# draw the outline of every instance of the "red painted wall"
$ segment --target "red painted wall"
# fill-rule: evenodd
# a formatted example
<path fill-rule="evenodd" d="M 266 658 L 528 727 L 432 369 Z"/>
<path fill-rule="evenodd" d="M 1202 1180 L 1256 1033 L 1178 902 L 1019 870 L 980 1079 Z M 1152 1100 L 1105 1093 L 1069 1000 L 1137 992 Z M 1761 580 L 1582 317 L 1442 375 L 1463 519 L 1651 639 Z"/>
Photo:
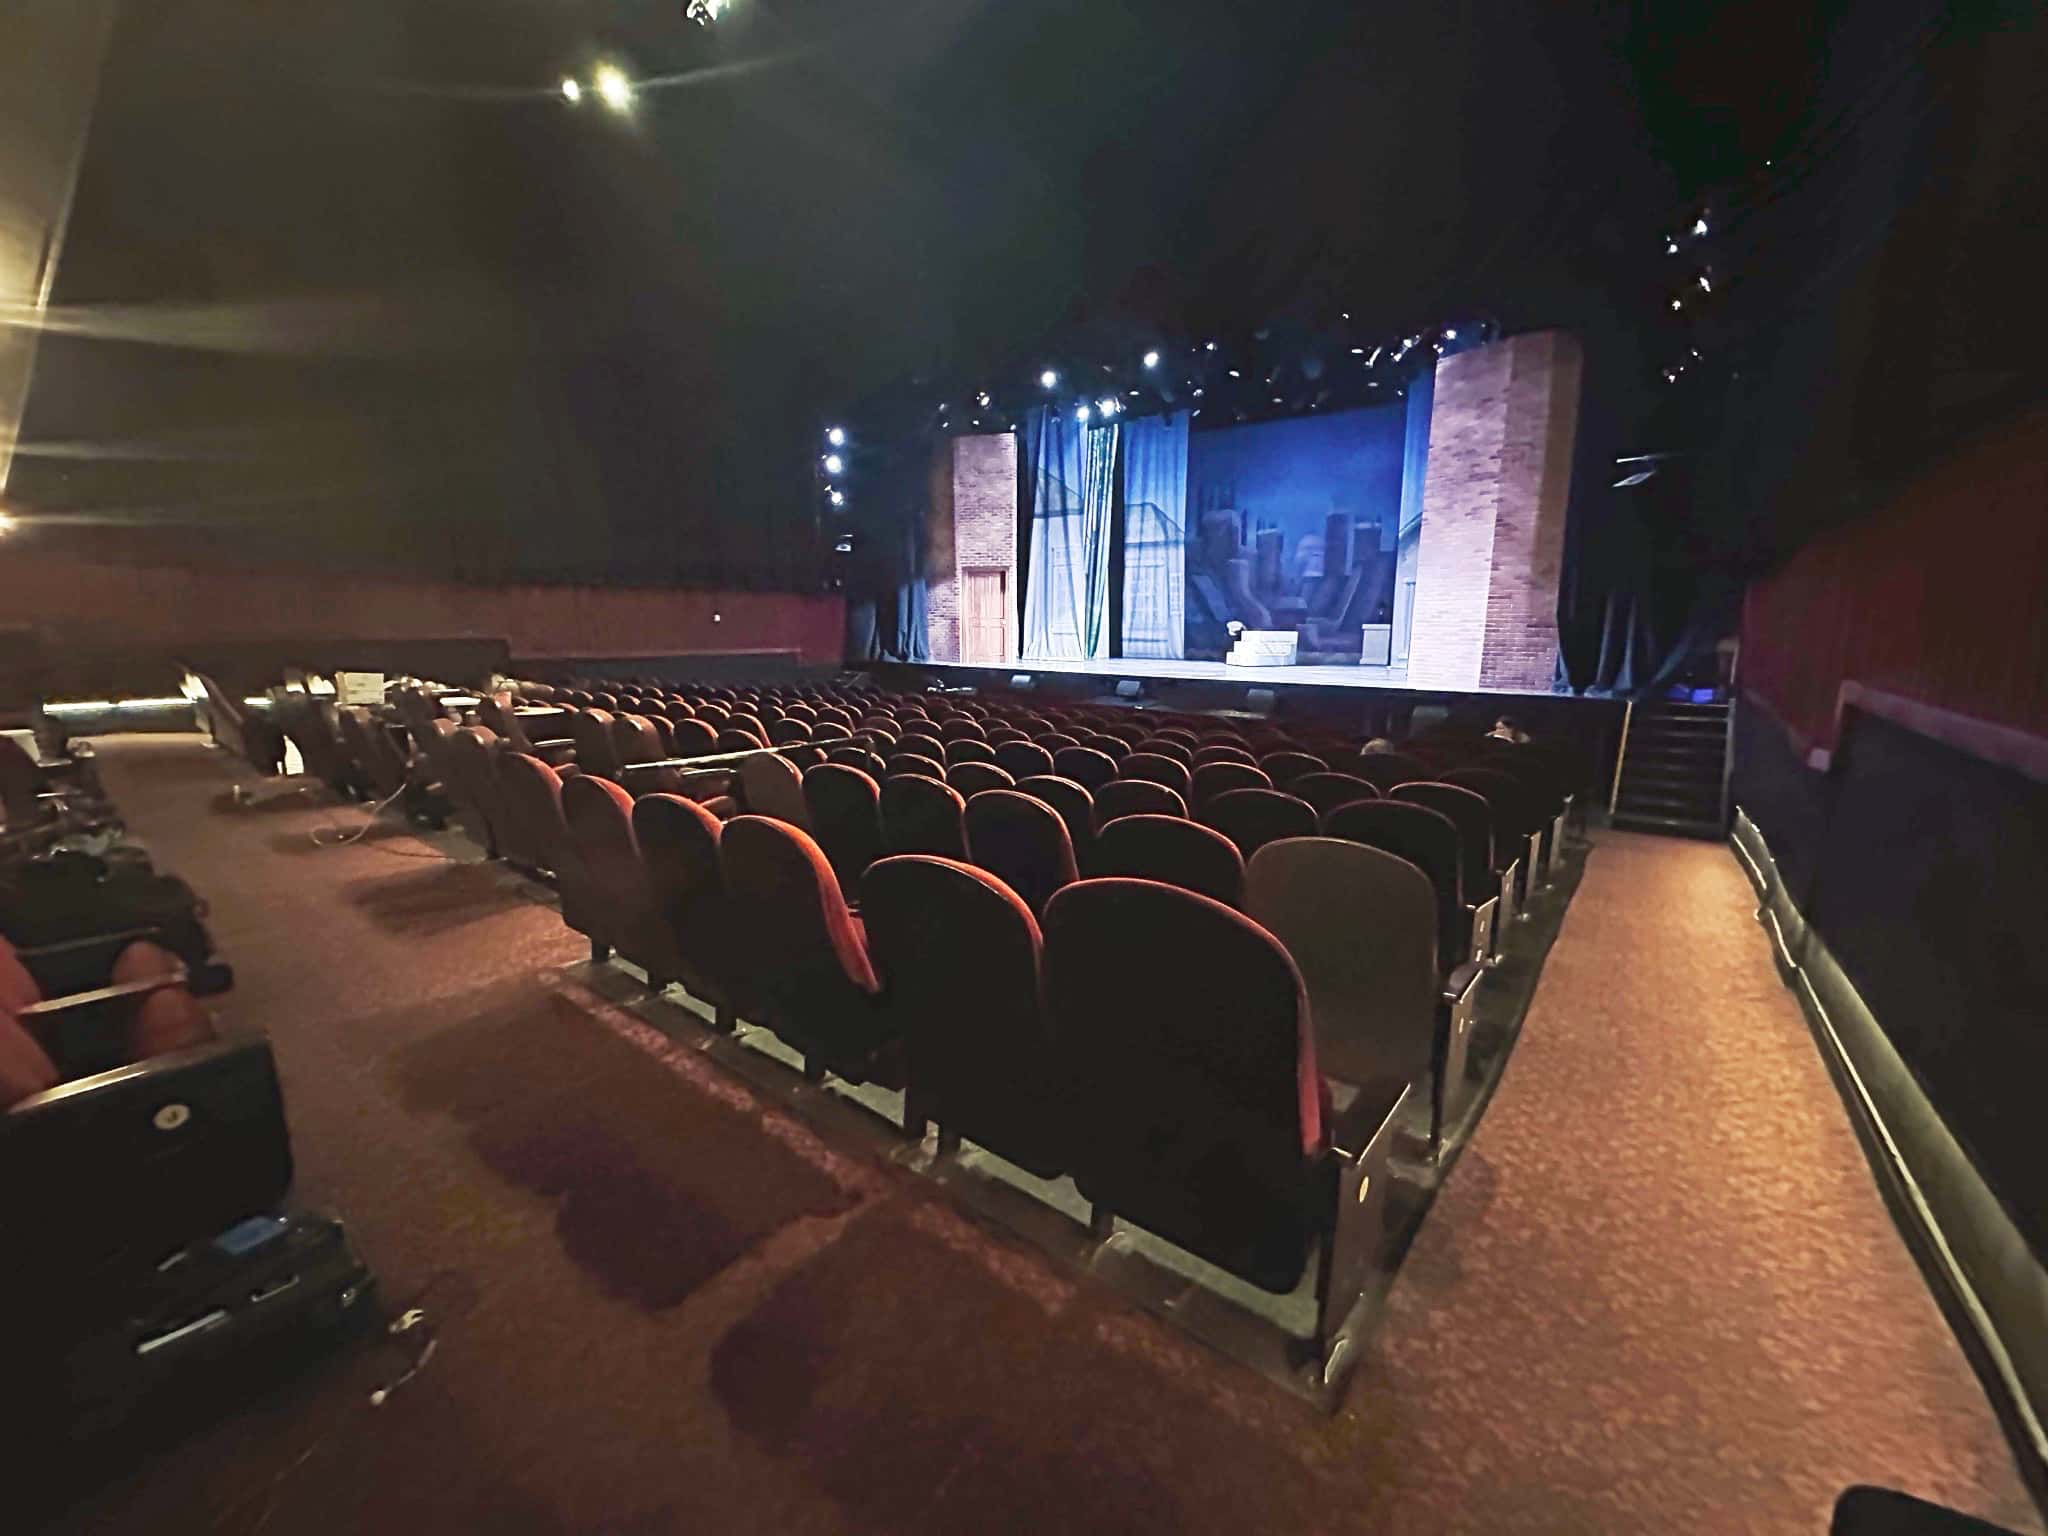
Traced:
<path fill-rule="evenodd" d="M 0 546 L 0 624 L 40 627 L 57 647 L 70 638 L 97 647 L 138 647 L 276 639 L 504 637 L 514 657 L 624 656 L 797 650 L 806 664 L 831 665 L 841 658 L 844 602 L 837 596 L 641 588 L 529 585 L 489 587 L 289 570 L 197 569 L 96 564 L 37 554 L 18 538 Z"/>
<path fill-rule="evenodd" d="M 1840 685 L 1853 681 L 1989 723 L 2048 735 L 2048 408 L 2041 408 L 1988 433 L 1904 487 L 1879 514 L 1816 539 L 1747 590 L 1742 628 L 1741 685 L 1795 734 L 1802 748 L 1835 748 Z"/>

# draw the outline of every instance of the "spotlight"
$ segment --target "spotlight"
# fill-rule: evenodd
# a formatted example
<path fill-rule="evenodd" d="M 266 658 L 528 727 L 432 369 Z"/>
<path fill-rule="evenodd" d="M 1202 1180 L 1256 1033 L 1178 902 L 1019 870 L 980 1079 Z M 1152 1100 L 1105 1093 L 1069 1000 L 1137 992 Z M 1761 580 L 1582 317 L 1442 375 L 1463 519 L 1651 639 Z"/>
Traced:
<path fill-rule="evenodd" d="M 10 514 L 0 510 L 0 538 L 16 531 L 19 522 Z"/>
<path fill-rule="evenodd" d="M 1051 369 L 1047 369 L 1040 374 L 1040 382 L 1043 388 L 1050 390 L 1056 387 L 1058 383 L 1058 375 L 1056 371 Z"/>
<path fill-rule="evenodd" d="M 1161 360 L 1159 351 L 1153 350 L 1146 353 L 1143 359 L 1143 366 L 1148 370 L 1157 368 Z"/>
<path fill-rule="evenodd" d="M 1667 238 L 1665 249 L 1666 255 L 1676 255 L 1679 251 L 1679 246 L 1676 240 Z"/>
<path fill-rule="evenodd" d="M 1358 356 L 1365 356 L 1367 348 L 1359 347 L 1354 347 L 1350 349 L 1351 355 Z"/>
<path fill-rule="evenodd" d="M 615 112 L 623 113 L 629 109 L 633 100 L 633 88 L 623 71 L 612 65 L 602 65 L 595 71 L 593 85 L 604 105 Z"/>
<path fill-rule="evenodd" d="M 1091 408 L 1084 404 L 1075 410 L 1075 420 L 1080 423 L 1086 424 L 1091 418 Z"/>
<path fill-rule="evenodd" d="M 844 464 L 843 459 L 839 454 L 833 453 L 825 456 L 823 460 L 823 466 L 827 474 L 835 476 L 843 472 Z"/>
<path fill-rule="evenodd" d="M 1444 336 L 1446 340 L 1455 340 L 1458 332 L 1454 329 L 1445 329 Z"/>
<path fill-rule="evenodd" d="M 1205 344 L 1205 350 L 1212 353 L 1217 350 L 1217 342 L 1210 341 Z"/>
<path fill-rule="evenodd" d="M 1705 237 L 1709 231 L 1709 224 L 1705 215 L 1701 215 L 1695 222 L 1692 228 L 1692 232 L 1695 237 Z"/>
<path fill-rule="evenodd" d="M 1228 370 L 1229 377 L 1235 379 L 1243 377 L 1240 370 L 1235 369 Z"/>
<path fill-rule="evenodd" d="M 1699 288 L 1704 292 L 1711 293 L 1712 290 L 1710 280 L 1706 275 L 1702 274 L 1697 279 Z"/>
<path fill-rule="evenodd" d="M 582 88 L 579 82 L 572 77 L 566 77 L 561 81 L 560 88 L 561 94 L 566 101 L 573 105 L 579 103 L 582 97 Z"/>
<path fill-rule="evenodd" d="M 846 434 L 842 428 L 835 426 L 828 429 L 826 436 L 829 445 L 836 448 L 844 446 L 846 439 Z"/>
<path fill-rule="evenodd" d="M 836 508 L 844 506 L 846 501 L 844 492 L 835 488 L 830 493 L 830 502 Z"/>
<path fill-rule="evenodd" d="M 1683 304 L 1681 298 L 1675 297 L 1670 300 L 1670 306 L 1673 311 L 1678 311 L 1682 310 Z"/>
<path fill-rule="evenodd" d="M 1097 402 L 1096 407 L 1100 414 L 1106 417 L 1115 415 L 1119 409 L 1119 402 L 1111 397 L 1105 397 Z"/>
<path fill-rule="evenodd" d="M 977 404 L 984 409 L 988 408 L 991 402 L 991 397 L 988 392 L 984 391 L 978 393 L 976 397 Z"/>

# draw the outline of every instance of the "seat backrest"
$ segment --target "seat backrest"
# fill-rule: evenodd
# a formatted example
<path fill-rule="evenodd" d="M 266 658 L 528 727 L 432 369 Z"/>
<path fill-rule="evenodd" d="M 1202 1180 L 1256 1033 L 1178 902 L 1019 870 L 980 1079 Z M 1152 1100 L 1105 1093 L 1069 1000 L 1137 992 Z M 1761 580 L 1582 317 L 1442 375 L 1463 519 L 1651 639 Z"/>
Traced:
<path fill-rule="evenodd" d="M 874 1000 L 881 991 L 859 925 L 854 921 L 824 850 L 800 829 L 771 818 L 739 816 L 726 823 L 720 837 L 721 872 L 731 911 L 736 959 L 748 997 L 757 1001 L 769 1027 L 823 1064 L 852 1075 L 860 1074 L 885 1035 L 886 1021 Z"/>
<path fill-rule="evenodd" d="M 998 760 L 994 749 L 984 740 L 965 737 L 959 737 L 946 742 L 946 760 L 949 766 L 969 762 L 996 764 Z"/>
<path fill-rule="evenodd" d="M 717 731 L 710 724 L 700 719 L 686 717 L 672 722 L 673 744 L 671 749 L 676 757 L 688 757 L 708 755 L 716 751 Z"/>
<path fill-rule="evenodd" d="M 529 754 L 501 751 L 497 765 L 500 797 L 504 812 L 502 856 L 514 864 L 531 870 L 555 872 L 568 833 L 561 805 L 561 778 L 554 768 Z"/>
<path fill-rule="evenodd" d="M 1407 753 L 1385 752 L 1381 753 L 1360 753 L 1354 762 L 1348 763 L 1343 770 L 1368 780 L 1385 793 L 1403 783 L 1434 780 L 1434 770 L 1424 761 Z"/>
<path fill-rule="evenodd" d="M 1055 895 L 1044 914 L 1043 984 L 1054 1047 L 1067 1078 L 1068 1164 L 1087 1198 L 1270 1292 L 1292 1291 L 1328 1212 L 1328 1193 L 1317 1176 L 1324 1154 L 1323 1091 L 1303 983 L 1278 940 L 1238 912 L 1183 889 L 1143 880 L 1097 879 L 1073 884 Z"/>
<path fill-rule="evenodd" d="M 948 768 L 945 773 L 946 782 L 970 799 L 986 791 L 1013 788 L 1015 781 L 1009 774 L 992 763 L 969 762 L 958 764 Z"/>
<path fill-rule="evenodd" d="M 1095 835 L 1094 798 L 1086 788 L 1074 781 L 1045 772 L 1020 779 L 1016 787 L 1018 792 L 1031 795 L 1049 805 L 1065 823 L 1078 865 L 1084 873 L 1088 871 Z"/>
<path fill-rule="evenodd" d="M 1464 768 L 1443 774 L 1442 781 L 1478 793 L 1487 801 L 1494 815 L 1496 832 L 1520 837 L 1538 829 L 1547 820 L 1540 792 L 1512 774 L 1494 769 Z"/>
<path fill-rule="evenodd" d="M 660 978 L 674 976 L 666 925 L 657 918 L 654 898 L 633 829 L 633 797 L 615 781 L 581 773 L 562 785 L 563 813 L 578 860 L 594 923 L 589 936 L 611 947 Z"/>
<path fill-rule="evenodd" d="M 985 730 L 975 719 L 965 716 L 955 716 L 946 720 L 940 727 L 940 737 L 943 742 L 966 738 L 981 740 L 985 739 Z"/>
<path fill-rule="evenodd" d="M 454 732 L 448 744 L 447 761 L 452 778 L 449 789 L 455 797 L 459 814 L 470 837 L 493 855 L 501 854 L 505 814 L 497 767 L 499 745 L 495 734 L 482 726 L 462 728 Z"/>
<path fill-rule="evenodd" d="M 1195 766 L 1195 753 L 1193 748 L 1177 737 L 1153 736 L 1139 740 L 1131 749 L 1136 752 L 1150 753 L 1171 757 L 1191 767 Z"/>
<path fill-rule="evenodd" d="M 891 854 L 919 854 L 959 860 L 966 859 L 965 799 L 948 785 L 917 774 L 891 776 L 881 784 L 880 805 L 885 846 Z"/>
<path fill-rule="evenodd" d="M 1123 759 L 1119 769 L 1121 777 L 1159 783 L 1173 789 L 1185 798 L 1192 796 L 1192 774 L 1188 766 L 1175 759 L 1152 753 L 1133 753 Z"/>
<path fill-rule="evenodd" d="M 569 717 L 570 734 L 575 744 L 577 765 L 583 772 L 608 777 L 615 777 L 619 767 L 612 731 L 612 716 L 605 710 L 593 707 L 578 710 Z"/>
<path fill-rule="evenodd" d="M 1431 781 L 1419 781 L 1398 785 L 1388 797 L 1395 802 L 1420 805 L 1441 813 L 1453 822 L 1458 832 L 1461 861 L 1460 886 L 1475 901 L 1482 899 L 1494 877 L 1493 814 L 1483 797 L 1468 789 Z"/>
<path fill-rule="evenodd" d="M 945 762 L 945 746 L 935 733 L 914 729 L 903 734 L 896 743 L 896 751 L 921 756 L 940 763 Z"/>
<path fill-rule="evenodd" d="M 1220 832 L 1179 815 L 1141 814 L 1123 815 L 1105 824 L 1097 834 L 1091 874 L 1147 879 L 1189 890 L 1236 908 L 1242 904 L 1245 863 L 1234 844 Z"/>
<path fill-rule="evenodd" d="M 1298 750 L 1280 750 L 1268 754 L 1259 760 L 1259 764 L 1277 788 L 1287 789 L 1293 781 L 1305 775 L 1325 771 L 1325 764 L 1319 758 Z"/>
<path fill-rule="evenodd" d="M 763 750 L 767 744 L 764 738 L 742 728 L 725 727 L 721 729 L 713 744 L 713 753 L 719 754 Z"/>
<path fill-rule="evenodd" d="M 1004 881 L 1034 913 L 1040 911 L 1053 892 L 1078 878 L 1076 858 L 1064 821 L 1052 807 L 1036 797 L 1010 789 L 992 789 L 971 797 L 966 804 L 967 848 L 973 863 Z"/>
<path fill-rule="evenodd" d="M 1310 803 L 1321 814 L 1353 801 L 1379 798 L 1380 791 L 1369 781 L 1351 774 L 1325 771 L 1301 775 L 1288 788 L 1288 792 Z"/>
<path fill-rule="evenodd" d="M 995 748 L 995 762 L 1018 780 L 1054 774 L 1053 755 L 1029 740 L 1020 738 L 1004 742 Z"/>
<path fill-rule="evenodd" d="M 1054 752 L 1054 773 L 1080 783 L 1093 792 L 1118 777 L 1119 768 L 1116 759 L 1096 749 L 1075 744 L 1061 747 Z M 1046 738 L 1040 738 L 1039 745 L 1046 745 Z"/>
<path fill-rule="evenodd" d="M 720 822 L 701 805 L 682 796 L 656 792 L 639 798 L 632 807 L 632 824 L 653 902 L 668 926 L 676 952 L 682 958 L 681 979 L 701 995 L 708 992 L 712 1002 L 733 1002 L 735 968 L 731 939 L 732 925 L 719 862 Z"/>
<path fill-rule="evenodd" d="M 1424 805 L 1393 799 L 1352 802 L 1327 812 L 1320 819 L 1319 834 L 1371 846 L 1412 863 L 1428 877 L 1437 893 L 1439 935 L 1449 959 L 1453 957 L 1462 924 L 1463 886 L 1460 840 L 1456 824 L 1441 812 Z"/>
<path fill-rule="evenodd" d="M 1057 762 L 1057 756 L 1060 751 L 1081 745 L 1078 737 L 1064 730 L 1045 730 L 1034 735 L 1033 741 L 1054 754 Z"/>
<path fill-rule="evenodd" d="M 1283 791 L 1252 788 L 1224 792 L 1199 809 L 1200 820 L 1227 836 L 1247 860 L 1265 843 L 1283 837 L 1314 835 L 1318 815 L 1311 804 Z"/>
<path fill-rule="evenodd" d="M 775 721 L 768 727 L 769 741 L 776 745 L 788 745 L 812 740 L 812 725 L 807 720 L 791 717 L 785 717 Z"/>
<path fill-rule="evenodd" d="M 841 891 L 849 902 L 857 901 L 858 882 L 866 867 L 885 852 L 879 809 L 879 788 L 874 779 L 857 769 L 827 762 L 805 770 L 802 785 L 807 812 L 807 827 L 822 848 L 839 878 Z"/>
<path fill-rule="evenodd" d="M 612 741 L 616 760 L 621 767 L 630 764 L 660 761 L 667 755 L 656 728 L 647 716 L 635 713 L 623 713 L 612 717 Z"/>
<path fill-rule="evenodd" d="M 1063 1094 L 1039 994 L 1040 931 L 1030 910 L 1002 880 L 963 862 L 930 856 L 896 856 L 873 864 L 861 882 L 863 918 L 870 951 L 905 1034 L 909 1114 L 966 1138 L 1045 1178 L 1062 1172 Z"/>
<path fill-rule="evenodd" d="M 1318 1061 L 1326 1074 L 1354 1085 L 1385 1078 L 1406 1082 L 1424 1080 L 1432 1067 L 1440 970 L 1436 893 L 1426 876 L 1410 863 L 1382 850 L 1338 838 L 1303 837 L 1268 842 L 1250 861 L 1246 882 L 1246 911 L 1285 945 L 1306 985 L 1314 1023 Z"/>
<path fill-rule="evenodd" d="M 740 760 L 738 772 L 746 808 L 753 814 L 774 817 L 807 829 L 811 826 L 802 775 L 783 755 L 775 753 L 756 753 Z"/>
<path fill-rule="evenodd" d="M 889 755 L 886 760 L 886 770 L 889 775 L 914 774 L 929 777 L 944 782 L 946 774 L 946 768 L 943 762 L 918 754 L 899 751 Z"/>
<path fill-rule="evenodd" d="M 1188 813 L 1187 801 L 1182 795 L 1164 785 L 1147 780 L 1119 779 L 1102 785 L 1094 793 L 1095 817 L 1098 830 L 1119 817 L 1142 814 L 1185 817 Z"/>
<path fill-rule="evenodd" d="M 1192 794 L 1194 804 L 1199 807 L 1221 793 L 1244 788 L 1274 788 L 1268 775 L 1258 768 L 1237 760 L 1216 760 L 1197 766 L 1192 773 Z"/>
<path fill-rule="evenodd" d="M 1196 748 L 1192 755 L 1193 766 L 1198 767 L 1212 763 L 1233 762 L 1257 767 L 1257 759 L 1247 747 L 1234 743 L 1213 743 Z"/>

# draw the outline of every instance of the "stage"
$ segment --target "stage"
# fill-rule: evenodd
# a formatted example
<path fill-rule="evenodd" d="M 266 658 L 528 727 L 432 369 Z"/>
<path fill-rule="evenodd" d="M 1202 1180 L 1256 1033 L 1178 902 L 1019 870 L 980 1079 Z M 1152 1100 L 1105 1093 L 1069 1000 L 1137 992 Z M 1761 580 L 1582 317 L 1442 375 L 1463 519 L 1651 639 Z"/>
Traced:
<path fill-rule="evenodd" d="M 1451 693 L 1410 688 L 1405 668 L 1334 664 L 1263 667 L 1236 666 L 1217 661 L 1130 659 L 1084 660 L 1017 660 L 998 663 L 920 663 L 941 674 L 972 674 L 975 678 L 1007 684 L 1011 677 L 1055 675 L 1097 680 L 1103 693 L 1113 693 L 1117 682 L 1202 684 L 1237 690 L 1262 689 L 1372 690 L 1429 699 L 1463 698 L 1477 695 L 1540 698 L 1555 697 L 1549 690 L 1483 688 Z"/>

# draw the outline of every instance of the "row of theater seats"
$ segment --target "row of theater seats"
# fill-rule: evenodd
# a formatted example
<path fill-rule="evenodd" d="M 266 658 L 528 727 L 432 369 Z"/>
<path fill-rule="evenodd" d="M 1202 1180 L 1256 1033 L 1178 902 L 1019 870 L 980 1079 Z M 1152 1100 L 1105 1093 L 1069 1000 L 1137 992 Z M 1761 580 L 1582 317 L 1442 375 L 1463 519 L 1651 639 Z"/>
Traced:
<path fill-rule="evenodd" d="M 198 900 L 183 882 L 157 870 L 147 851 L 128 839 L 81 753 L 45 764 L 28 759 L 40 782 L 65 787 L 39 790 L 28 817 L 10 792 L 8 836 L 0 845 L 0 1251 L 0 1297 L 39 1321 L 33 1339 L 15 1338 L 12 1362 L 40 1364 L 94 1334 L 143 1327 L 167 1256 L 276 1209 L 289 1193 L 292 1171 L 284 1109 L 268 1039 L 258 1032 L 222 1027 L 205 998 L 230 986 L 233 973 L 213 956 Z M 23 778 L 12 742 L 0 741 L 0 782 Z"/>
<path fill-rule="evenodd" d="M 803 1056 L 806 1071 L 903 1087 L 907 1132 L 938 1126 L 942 1147 L 964 1137 L 1042 1175 L 1070 1174 L 1103 1219 L 1122 1216 L 1269 1290 L 1291 1291 L 1314 1255 L 1323 1317 L 1336 1320 L 1370 1236 L 1345 1227 L 1340 1189 L 1368 1187 L 1405 1094 L 1426 1094 L 1433 1145 L 1459 1116 L 1467 1090 L 1465 1053 L 1482 965 L 1507 939 L 1496 890 L 1526 900 L 1555 859 L 1574 782 L 1569 754 L 1465 738 L 1364 755 L 1359 743 L 1121 712 L 848 690 L 644 691 L 525 687 L 497 706 L 563 709 L 572 752 L 547 763 L 480 726 L 427 730 L 471 742 L 487 772 L 480 843 L 556 880 L 568 924 L 663 985 L 678 982 L 712 1006 L 723 1029 L 740 1018 L 773 1031 Z M 722 793 L 679 795 L 642 772 L 691 774 L 708 761 L 730 770 Z"/>

